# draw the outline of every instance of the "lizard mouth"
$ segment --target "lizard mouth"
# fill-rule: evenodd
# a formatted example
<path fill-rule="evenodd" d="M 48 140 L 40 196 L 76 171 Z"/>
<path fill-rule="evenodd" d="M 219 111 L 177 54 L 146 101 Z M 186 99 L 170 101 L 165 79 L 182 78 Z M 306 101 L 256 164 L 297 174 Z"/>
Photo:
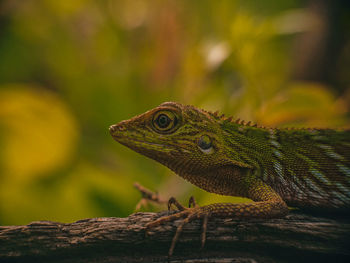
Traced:
<path fill-rule="evenodd" d="M 190 147 L 185 147 L 175 141 L 165 141 L 163 137 L 163 139 L 158 138 L 154 136 L 148 136 L 138 130 L 134 132 L 126 127 L 128 121 L 123 121 L 109 127 L 110 134 L 111 134 L 114 140 L 127 147 L 135 151 L 154 159 L 158 159 L 163 158 L 169 154 L 171 155 L 178 154 L 179 152 L 187 154 L 191 152 Z M 157 155 L 160 158 L 156 158 Z"/>
<path fill-rule="evenodd" d="M 136 136 L 132 134 L 126 132 L 126 130 L 122 124 L 121 126 L 118 122 L 118 124 L 112 125 L 109 128 L 110 134 L 112 135 L 113 139 L 126 146 L 132 149 L 137 150 L 135 149 L 144 150 L 154 150 L 160 152 L 167 152 L 173 150 L 173 149 L 172 145 L 168 144 L 162 144 L 158 142 L 153 142 L 146 139 L 146 137 L 142 136 Z"/>
<path fill-rule="evenodd" d="M 164 145 L 156 143 L 146 141 L 142 141 L 132 137 L 117 136 L 113 136 L 114 139 L 120 143 L 129 147 L 133 145 L 133 146 L 137 146 L 139 145 L 142 149 L 142 145 L 154 146 L 158 148 L 161 147 L 167 147 L 167 145 Z"/>

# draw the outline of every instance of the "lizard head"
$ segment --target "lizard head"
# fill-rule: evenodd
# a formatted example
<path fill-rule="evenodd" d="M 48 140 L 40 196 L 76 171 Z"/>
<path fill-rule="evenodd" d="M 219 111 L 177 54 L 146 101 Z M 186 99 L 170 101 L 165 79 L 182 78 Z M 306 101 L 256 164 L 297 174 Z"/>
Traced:
<path fill-rule="evenodd" d="M 189 172 L 218 167 L 226 165 L 233 165 L 241 167 L 248 167 L 245 164 L 227 157 L 227 152 L 225 148 L 224 135 L 221 126 L 223 121 L 214 114 L 194 107 L 173 102 L 165 102 L 159 106 L 142 114 L 114 125 L 110 126 L 110 132 L 115 140 L 131 149 L 157 161 L 167 166 L 180 175 L 184 171 Z"/>

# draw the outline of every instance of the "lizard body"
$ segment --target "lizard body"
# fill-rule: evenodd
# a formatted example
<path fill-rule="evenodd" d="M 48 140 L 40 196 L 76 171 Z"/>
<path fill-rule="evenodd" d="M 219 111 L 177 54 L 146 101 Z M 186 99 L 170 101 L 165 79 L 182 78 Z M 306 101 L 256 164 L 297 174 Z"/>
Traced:
<path fill-rule="evenodd" d="M 209 216 L 244 218 L 269 218 L 285 216 L 288 211 L 287 205 L 295 207 L 325 211 L 350 211 L 350 130 L 337 131 L 330 129 L 277 129 L 260 127 L 238 120 L 234 121 L 221 115 L 174 102 L 167 102 L 147 112 L 130 119 L 111 126 L 110 131 L 114 139 L 129 148 L 163 164 L 185 179 L 206 191 L 224 195 L 248 197 L 255 202 L 241 204 L 221 203 L 198 207 L 188 208 L 174 215 L 159 219 L 149 225 L 151 227 L 181 217 L 185 217 L 182 225 L 196 218 L 205 218 L 205 222 Z M 176 239 L 173 239 L 172 250 Z"/>

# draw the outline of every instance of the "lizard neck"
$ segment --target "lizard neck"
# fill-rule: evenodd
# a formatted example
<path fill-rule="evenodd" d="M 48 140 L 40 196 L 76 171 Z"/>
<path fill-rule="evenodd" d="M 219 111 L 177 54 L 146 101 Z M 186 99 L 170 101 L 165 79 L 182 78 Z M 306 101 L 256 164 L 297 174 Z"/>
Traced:
<path fill-rule="evenodd" d="M 209 192 L 223 195 L 234 196 L 239 196 L 248 197 L 244 187 L 243 179 L 250 173 L 250 169 L 237 167 L 237 166 L 228 165 L 220 167 L 199 171 L 192 171 L 191 174 L 188 170 L 184 171 L 174 171 L 179 175 L 191 183 Z"/>

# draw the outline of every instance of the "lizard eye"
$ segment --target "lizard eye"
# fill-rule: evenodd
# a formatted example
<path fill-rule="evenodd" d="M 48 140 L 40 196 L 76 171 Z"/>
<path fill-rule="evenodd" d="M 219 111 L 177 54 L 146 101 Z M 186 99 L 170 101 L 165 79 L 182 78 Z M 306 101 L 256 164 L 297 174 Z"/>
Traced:
<path fill-rule="evenodd" d="M 211 153 L 212 153 L 213 149 L 211 140 L 209 136 L 205 135 L 204 135 L 200 137 L 198 141 L 198 145 L 201 151 L 208 154 Z"/>
<path fill-rule="evenodd" d="M 165 114 L 162 114 L 158 115 L 158 116 L 156 120 L 157 124 L 160 128 L 165 128 L 169 126 L 171 122 L 170 118 L 166 115 Z"/>
<path fill-rule="evenodd" d="M 153 123 L 153 127 L 157 130 L 156 131 L 164 133 L 170 132 L 176 125 L 178 121 L 176 115 L 169 111 L 162 111 L 158 112 L 154 115 L 152 123 Z"/>

